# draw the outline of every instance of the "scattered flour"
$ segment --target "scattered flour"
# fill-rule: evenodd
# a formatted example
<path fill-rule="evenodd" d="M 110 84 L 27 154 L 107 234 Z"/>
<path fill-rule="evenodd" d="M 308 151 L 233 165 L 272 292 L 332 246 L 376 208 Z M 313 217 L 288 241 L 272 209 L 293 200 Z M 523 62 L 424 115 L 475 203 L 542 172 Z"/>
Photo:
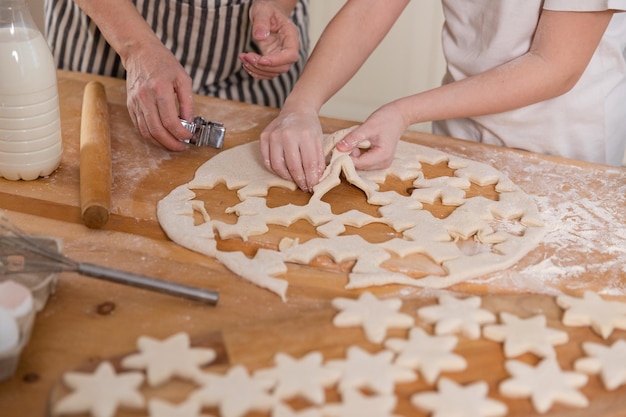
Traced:
<path fill-rule="evenodd" d="M 533 196 L 541 213 L 546 231 L 538 250 L 530 253 L 523 262 L 506 271 L 490 275 L 486 280 L 493 286 L 539 293 L 560 294 L 564 291 L 580 292 L 590 286 L 603 295 L 626 296 L 626 283 L 623 278 L 626 271 L 626 169 L 591 169 L 573 165 L 556 165 L 547 161 L 520 159 L 517 164 L 510 164 L 504 171 L 510 170 L 512 179 L 526 192 Z M 518 172 L 523 172 L 527 175 L 522 178 Z"/>

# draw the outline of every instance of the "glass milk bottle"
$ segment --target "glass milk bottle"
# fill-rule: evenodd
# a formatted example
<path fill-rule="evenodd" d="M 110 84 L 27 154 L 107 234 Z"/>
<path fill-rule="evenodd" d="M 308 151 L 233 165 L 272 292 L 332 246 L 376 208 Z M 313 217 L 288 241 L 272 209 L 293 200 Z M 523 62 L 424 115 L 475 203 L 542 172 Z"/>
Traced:
<path fill-rule="evenodd" d="M 62 143 L 56 70 L 50 49 L 43 36 L 34 23 L 25 0 L 0 0 L 0 176 L 10 180 L 31 180 L 51 174 L 59 165 L 62 153 Z"/>

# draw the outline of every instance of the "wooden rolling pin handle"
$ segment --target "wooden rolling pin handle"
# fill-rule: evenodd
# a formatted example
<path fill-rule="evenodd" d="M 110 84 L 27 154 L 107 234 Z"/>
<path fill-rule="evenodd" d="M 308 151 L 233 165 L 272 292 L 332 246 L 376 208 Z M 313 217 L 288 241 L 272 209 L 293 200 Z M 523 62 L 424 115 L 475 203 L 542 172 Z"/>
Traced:
<path fill-rule="evenodd" d="M 108 222 L 111 199 L 112 176 L 109 117 L 108 107 L 105 89 L 101 82 L 91 81 L 85 87 L 82 106 L 80 137 L 80 192 L 82 220 L 88 228 L 100 228 Z"/>

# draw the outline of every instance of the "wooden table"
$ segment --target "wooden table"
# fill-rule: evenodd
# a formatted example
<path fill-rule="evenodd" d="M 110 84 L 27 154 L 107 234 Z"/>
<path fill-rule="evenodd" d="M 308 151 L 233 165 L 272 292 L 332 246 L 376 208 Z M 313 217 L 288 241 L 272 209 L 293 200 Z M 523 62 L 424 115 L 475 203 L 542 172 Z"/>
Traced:
<path fill-rule="evenodd" d="M 288 301 L 284 304 L 277 296 L 238 278 L 216 261 L 183 248 L 167 239 L 156 220 L 156 203 L 178 185 L 189 182 L 198 167 L 221 150 L 198 147 L 182 153 L 171 153 L 140 140 L 127 113 L 124 81 L 69 72 L 58 71 L 62 122 L 65 149 L 60 168 L 49 177 L 20 183 L 0 179 L 0 210 L 28 233 L 58 237 L 63 243 L 63 252 L 70 258 L 177 282 L 220 290 L 221 299 L 216 307 L 68 273 L 60 274 L 57 290 L 37 317 L 30 342 L 23 352 L 15 377 L 0 384 L 0 415 L 9 417 L 46 415 L 51 398 L 58 397 L 63 372 L 92 368 L 102 360 L 115 360 L 135 350 L 137 337 L 145 335 L 163 339 L 181 330 L 189 333 L 196 344 L 213 346 L 221 352 L 217 367 L 241 363 L 252 369 L 271 366 L 274 354 L 280 351 L 299 356 L 316 349 L 323 352 L 326 359 L 344 355 L 347 347 L 355 343 L 373 352 L 381 348 L 366 341 L 360 329 L 336 329 L 331 322 L 336 312 L 329 302 L 336 296 L 356 296 L 358 292 L 343 289 L 347 277 L 342 267 L 290 267 Z M 571 343 L 556 348 L 560 364 L 570 370 L 574 360 L 582 356 L 581 340 L 603 341 L 588 328 L 565 328 L 560 322 L 561 313 L 552 296 L 565 292 L 576 296 L 589 289 L 615 299 L 626 300 L 626 170 L 488 146 L 411 131 L 403 139 L 496 166 L 528 193 L 535 195 L 550 230 L 543 243 L 512 268 L 455 286 L 450 290 L 483 296 L 483 306 L 495 312 L 504 310 L 523 316 L 546 314 L 550 326 L 568 331 Z M 105 84 L 111 118 L 113 171 L 112 215 L 106 227 L 98 231 L 86 228 L 80 220 L 78 148 L 83 87 L 92 79 Z M 497 394 L 497 383 L 506 378 L 501 345 L 484 339 L 473 341 L 461 337 L 456 351 L 468 358 L 468 370 L 445 375 L 464 383 L 486 378 L 490 386 L 490 396 L 507 402 L 510 416 L 538 416 L 527 400 L 505 400 Z M 196 113 L 227 125 L 226 149 L 255 139 L 277 113 L 276 109 L 196 96 Z M 616 417 L 626 410 L 626 386 L 608 393 L 595 375 L 581 391 L 591 399 L 590 408 L 581 410 L 556 404 L 547 415 Z M 437 292 L 396 287 L 373 289 L 379 294 L 403 297 L 403 311 L 410 313 L 420 306 L 435 303 Z M 426 416 L 409 404 L 411 392 L 434 389 L 422 381 L 397 387 L 399 415 Z M 326 133 L 350 126 L 350 121 L 322 119 Z M 163 394 L 174 401 L 191 388 L 178 387 Z M 618 330 L 606 342 L 626 338 L 626 331 Z M 390 336 L 406 336 L 406 331 L 392 330 Z M 537 362 L 530 354 L 521 359 Z"/>

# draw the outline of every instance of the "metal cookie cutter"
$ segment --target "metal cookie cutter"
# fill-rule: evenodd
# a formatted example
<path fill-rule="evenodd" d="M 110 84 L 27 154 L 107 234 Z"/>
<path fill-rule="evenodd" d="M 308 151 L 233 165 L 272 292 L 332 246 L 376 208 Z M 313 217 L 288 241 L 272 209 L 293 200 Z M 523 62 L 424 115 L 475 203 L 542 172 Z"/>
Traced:
<path fill-rule="evenodd" d="M 193 134 L 192 138 L 181 140 L 186 143 L 193 144 L 197 146 L 210 146 L 216 148 L 222 148 L 225 132 L 224 124 L 217 122 L 208 121 L 198 116 L 194 118 L 193 122 L 189 122 L 183 119 L 180 119 L 182 125 Z"/>

